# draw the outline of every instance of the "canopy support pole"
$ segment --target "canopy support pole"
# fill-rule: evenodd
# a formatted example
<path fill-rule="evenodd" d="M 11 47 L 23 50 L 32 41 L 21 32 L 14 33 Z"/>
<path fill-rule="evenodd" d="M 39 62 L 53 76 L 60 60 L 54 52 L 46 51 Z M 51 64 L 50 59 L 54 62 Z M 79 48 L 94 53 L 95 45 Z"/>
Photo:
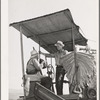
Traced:
<path fill-rule="evenodd" d="M 39 42 L 39 62 L 40 60 L 40 40 Z"/>
<path fill-rule="evenodd" d="M 73 45 L 74 55 L 75 67 L 76 80 L 76 84 L 77 82 L 79 85 L 78 79 L 79 81 L 78 76 L 78 72 L 77 74 L 78 68 L 78 64 L 76 58 L 76 53 L 75 40 L 73 30 L 73 21 L 72 24 L 72 33 Z M 75 76 L 75 74 L 73 77 L 73 81 Z"/>
<path fill-rule="evenodd" d="M 40 63 L 40 40 L 39 43 L 39 56 L 38 60 Z M 40 70 L 41 75 L 43 75 L 42 72 L 42 70 Z"/>
<path fill-rule="evenodd" d="M 78 64 L 76 60 L 76 54 L 75 41 L 73 30 L 74 29 L 73 25 L 76 23 L 73 22 L 73 18 L 72 20 L 69 15 L 66 13 L 65 14 L 68 19 L 72 24 L 72 37 L 73 45 L 74 55 L 75 67 L 75 72 L 79 71 L 78 70 Z M 76 78 L 77 76 L 76 81 L 78 81 L 78 75 L 79 74 L 75 73 L 76 74 L 77 74 Z M 74 75 L 73 79 L 74 79 L 75 75 Z M 75 27 L 76 29 L 78 28 L 76 27 Z"/>
<path fill-rule="evenodd" d="M 25 73 L 24 68 L 24 61 L 23 48 L 23 43 L 22 30 L 22 26 L 20 26 L 20 41 L 21 49 L 21 53 L 22 65 L 22 69 L 23 81 L 23 87 L 24 95 L 24 99 L 26 100 L 26 96 L 25 87 L 25 75 L 24 71 Z"/>
<path fill-rule="evenodd" d="M 51 66 L 52 64 L 52 56 L 51 58 Z"/>

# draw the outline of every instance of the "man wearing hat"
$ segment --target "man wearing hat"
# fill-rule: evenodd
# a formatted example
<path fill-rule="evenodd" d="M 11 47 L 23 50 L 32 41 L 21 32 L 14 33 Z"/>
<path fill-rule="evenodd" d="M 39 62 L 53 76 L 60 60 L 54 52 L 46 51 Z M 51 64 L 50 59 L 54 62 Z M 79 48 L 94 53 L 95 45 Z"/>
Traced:
<path fill-rule="evenodd" d="M 26 70 L 27 75 L 26 75 L 25 79 L 26 77 L 26 84 L 27 90 L 26 91 L 27 95 L 26 100 L 37 100 L 35 99 L 34 90 L 35 84 L 36 82 L 40 82 L 40 81 L 43 76 L 41 73 L 41 65 L 38 60 L 38 53 L 34 48 L 33 46 L 33 49 L 30 54 L 31 54 L 31 56 L 27 63 Z M 29 83 L 28 86 L 27 85 L 27 81 Z M 29 79 L 29 82 L 28 81 Z"/>
<path fill-rule="evenodd" d="M 27 63 L 26 70 L 27 76 L 26 74 L 26 79 L 28 79 L 29 77 L 30 83 L 29 92 L 27 98 L 27 100 L 36 100 L 34 97 L 34 90 L 35 84 L 36 82 L 40 82 L 41 84 L 42 85 L 49 89 L 51 88 L 51 85 L 52 79 L 48 77 L 42 75 L 42 73 L 41 69 L 45 67 L 43 66 L 45 62 L 43 62 L 45 61 L 41 59 L 40 63 L 38 60 L 38 53 L 33 46 L 33 50 L 31 52 L 31 56 L 28 62 Z"/>
<path fill-rule="evenodd" d="M 55 55 L 56 67 L 57 65 L 56 70 L 56 87 L 57 93 L 58 95 L 62 95 L 63 93 L 63 83 L 65 72 L 64 68 L 63 67 L 60 63 L 60 59 L 65 56 L 68 52 L 68 51 L 63 49 L 64 45 L 62 41 L 56 41 L 58 42 L 54 45 L 57 47 L 58 52 L 56 53 L 55 54 Z"/>
<path fill-rule="evenodd" d="M 41 69 L 39 68 L 41 68 L 39 63 L 38 60 L 38 53 L 34 48 L 33 46 L 33 50 L 31 52 L 31 56 L 28 62 L 27 61 L 26 73 L 29 74 L 35 74 L 39 72 L 41 73 Z"/>
<path fill-rule="evenodd" d="M 54 45 L 56 46 L 58 51 L 54 54 L 46 54 L 41 52 L 39 53 L 43 54 L 47 56 L 50 56 L 55 57 L 55 62 L 57 67 L 56 68 L 56 90 L 58 95 L 62 95 L 63 93 L 63 83 L 65 72 L 64 68 L 63 67 L 60 63 L 60 59 L 69 53 L 68 52 L 68 51 L 63 49 L 64 45 L 62 41 L 56 41 L 58 42 Z"/>

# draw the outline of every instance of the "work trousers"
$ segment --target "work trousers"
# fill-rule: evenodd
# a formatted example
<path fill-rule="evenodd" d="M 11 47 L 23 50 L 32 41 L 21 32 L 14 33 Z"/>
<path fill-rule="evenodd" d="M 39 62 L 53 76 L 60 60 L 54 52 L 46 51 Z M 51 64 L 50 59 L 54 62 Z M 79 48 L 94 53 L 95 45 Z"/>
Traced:
<path fill-rule="evenodd" d="M 62 67 L 64 66 L 57 66 L 56 69 L 56 89 L 57 95 L 63 95 L 63 83 L 65 72 L 64 68 Z M 59 78 L 61 75 L 62 77 L 59 79 Z"/>
<path fill-rule="evenodd" d="M 44 77 L 42 78 L 41 79 L 41 85 L 42 85 L 48 89 L 51 90 L 52 82 L 52 78 L 48 77 Z"/>
<path fill-rule="evenodd" d="M 36 100 L 34 93 L 36 92 L 34 90 L 36 82 L 31 81 L 30 84 L 29 94 L 26 98 L 26 100 Z"/>
<path fill-rule="evenodd" d="M 35 98 L 37 98 L 35 95 L 35 86 L 36 82 L 32 81 L 30 83 L 30 87 L 29 94 L 26 99 L 27 100 L 39 100 Z M 49 77 L 43 77 L 42 79 L 41 77 L 41 82 L 39 82 L 39 83 L 48 89 L 51 90 L 52 83 L 52 79 Z"/>

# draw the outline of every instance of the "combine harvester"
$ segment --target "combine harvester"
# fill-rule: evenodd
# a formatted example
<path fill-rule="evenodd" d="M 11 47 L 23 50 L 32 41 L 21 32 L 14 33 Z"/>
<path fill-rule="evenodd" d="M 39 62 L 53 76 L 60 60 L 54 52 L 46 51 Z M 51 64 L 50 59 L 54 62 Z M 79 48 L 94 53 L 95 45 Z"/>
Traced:
<path fill-rule="evenodd" d="M 11 23 L 10 26 L 14 27 L 16 29 L 20 32 L 21 47 L 22 63 L 23 81 L 24 84 L 25 80 L 25 75 L 26 75 L 24 70 L 23 51 L 23 47 L 22 34 L 31 39 L 37 43 L 46 50 L 50 53 L 54 53 L 58 51 L 54 45 L 58 40 L 62 41 L 65 45 L 64 49 L 72 52 L 62 60 L 64 65 L 65 70 L 68 71 L 69 74 L 67 74 L 69 80 L 69 84 L 74 86 L 75 89 L 78 84 L 77 83 L 80 83 L 80 86 L 84 85 L 85 82 L 88 83 L 87 80 L 84 79 L 78 80 L 79 76 L 82 75 L 86 78 L 84 74 L 81 74 L 79 73 L 85 70 L 82 67 L 89 67 L 91 69 L 95 69 L 94 65 L 93 64 L 93 59 L 88 58 L 91 56 L 89 54 L 81 53 L 76 52 L 75 45 L 87 46 L 87 39 L 84 37 L 82 35 L 79 31 L 79 29 L 80 27 L 75 24 L 70 11 L 69 9 L 67 9 L 47 15 L 36 18 L 31 19 L 22 21 L 20 22 Z M 80 100 L 96 100 L 96 88 L 90 88 L 89 90 L 89 87 L 84 89 L 87 92 L 83 93 L 83 97 L 80 98 L 80 94 L 76 93 L 74 93 L 70 90 L 71 91 L 69 95 L 57 95 L 52 91 L 46 88 L 38 82 L 36 82 L 36 84 L 34 88 L 35 92 L 34 91 L 35 98 L 29 98 L 28 100 Z M 24 98 L 19 98 L 18 100 L 27 99 L 27 97 L 25 91 L 25 87 L 24 89 Z M 72 68 L 73 70 L 69 71 L 68 68 L 70 69 Z M 75 80 L 76 80 L 76 84 L 74 84 Z M 94 71 L 95 70 L 91 70 L 90 72 Z M 77 71 L 80 69 L 82 71 Z M 73 71 L 74 69 L 76 71 Z M 74 76 L 76 77 L 71 77 Z M 67 61 L 67 65 L 66 63 Z M 92 91 L 94 92 L 91 92 Z"/>

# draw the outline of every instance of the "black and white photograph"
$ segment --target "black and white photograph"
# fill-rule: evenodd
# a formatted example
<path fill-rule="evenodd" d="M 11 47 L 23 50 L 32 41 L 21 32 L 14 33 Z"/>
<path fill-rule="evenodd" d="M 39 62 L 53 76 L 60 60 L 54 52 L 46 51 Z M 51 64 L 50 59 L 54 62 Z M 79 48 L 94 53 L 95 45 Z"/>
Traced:
<path fill-rule="evenodd" d="M 99 71 L 98 56 L 98 52 L 99 42 L 98 44 L 99 36 L 99 0 L 8 0 L 8 28 L 7 32 L 5 36 L 8 36 L 8 43 L 7 41 L 8 49 L 7 53 L 8 64 L 7 71 L 5 66 L 5 70 L 1 73 L 8 73 L 6 78 L 8 84 L 6 89 L 8 90 L 8 100 L 98 100 L 98 93 L 99 89 L 98 84 Z M 6 42 L 3 46 L 6 47 Z M 0 74 L 3 75 L 5 74 Z"/>

